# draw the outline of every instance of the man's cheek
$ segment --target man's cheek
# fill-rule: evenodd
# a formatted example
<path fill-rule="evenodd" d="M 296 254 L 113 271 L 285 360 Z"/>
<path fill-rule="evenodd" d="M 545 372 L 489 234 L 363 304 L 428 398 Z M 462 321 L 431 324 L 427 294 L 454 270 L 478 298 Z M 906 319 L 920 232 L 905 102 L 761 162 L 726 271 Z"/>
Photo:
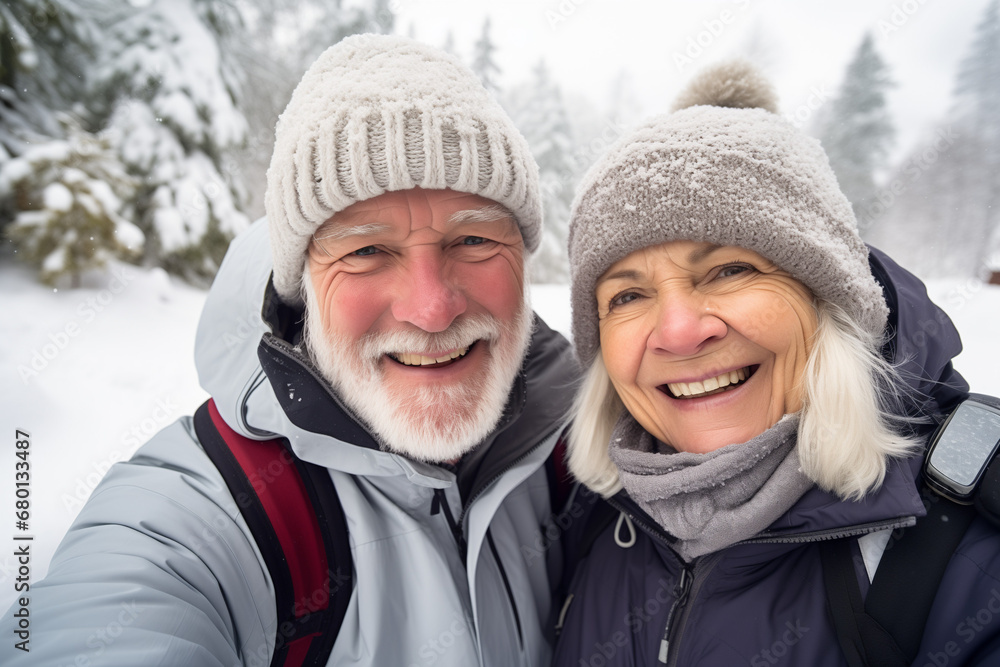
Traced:
<path fill-rule="evenodd" d="M 520 265 L 501 255 L 472 268 L 467 274 L 464 282 L 466 295 L 468 299 L 481 305 L 487 312 L 505 323 L 510 323 L 518 313 L 524 301 L 524 283 Z"/>

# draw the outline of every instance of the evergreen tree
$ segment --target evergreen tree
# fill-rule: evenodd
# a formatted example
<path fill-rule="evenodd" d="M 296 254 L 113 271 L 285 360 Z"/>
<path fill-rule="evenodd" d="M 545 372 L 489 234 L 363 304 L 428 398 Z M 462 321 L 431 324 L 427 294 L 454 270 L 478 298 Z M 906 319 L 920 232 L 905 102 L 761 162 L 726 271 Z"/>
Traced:
<path fill-rule="evenodd" d="M 481 35 L 474 47 L 472 70 L 480 79 L 485 88 L 496 96 L 500 91 L 497 80 L 501 71 L 495 60 L 496 45 L 492 42 L 491 31 L 491 21 L 488 16 L 484 21 Z"/>
<path fill-rule="evenodd" d="M 951 177 L 955 184 L 950 219 L 943 221 L 953 233 L 968 241 L 966 259 L 978 271 L 982 270 L 1000 243 L 1000 0 L 993 0 L 988 6 L 982 19 L 976 28 L 975 36 L 966 57 L 961 62 L 954 91 L 953 116 L 955 132 L 958 136 L 955 148 L 949 156 L 953 166 Z"/>
<path fill-rule="evenodd" d="M 80 97 L 83 86 L 83 75 L 90 61 L 90 46 L 96 38 L 92 23 L 84 12 L 70 0 L 21 0 L 15 3 L 0 3 L 0 179 L 4 178 L 4 170 L 9 162 L 30 148 L 54 139 L 64 140 L 64 131 L 57 118 L 58 113 L 69 109 Z M 0 196 L 0 226 L 12 221 L 19 210 L 14 199 Z"/>
<path fill-rule="evenodd" d="M 871 33 L 866 33 L 846 72 L 844 80 L 827 113 L 822 115 L 819 136 L 843 191 L 853 205 L 857 216 L 875 195 L 875 174 L 884 168 L 895 133 L 886 105 L 886 92 L 892 84 L 886 65 L 875 49 Z"/>
<path fill-rule="evenodd" d="M 972 44 L 957 73 L 952 106 L 947 118 L 934 133 L 913 150 L 893 175 L 891 188 L 882 188 L 877 208 L 886 210 L 881 217 L 875 216 L 875 226 L 865 238 L 890 252 L 898 261 L 925 278 L 947 276 L 985 277 L 996 258 L 1000 235 L 1000 115 L 997 110 L 1000 99 L 1000 1 L 992 0 L 977 28 Z"/>
<path fill-rule="evenodd" d="M 532 281 L 539 283 L 566 283 L 569 277 L 567 249 L 569 215 L 577 173 L 576 164 L 572 153 L 574 144 L 572 130 L 560 90 L 553 81 L 543 60 L 534 70 L 531 82 L 512 91 L 510 105 L 512 118 L 525 137 L 539 166 L 541 195 L 543 200 L 544 220 L 543 236 L 540 247 L 532 259 Z"/>
<path fill-rule="evenodd" d="M 61 120 L 66 129 L 67 140 L 51 140 L 26 150 L 20 156 L 9 161 L 0 178 L 0 192 L 13 195 L 18 211 L 7 231 L 21 257 L 39 268 L 42 282 L 54 285 L 66 276 L 73 287 L 78 286 L 81 272 L 102 267 L 111 258 L 131 260 L 138 256 L 143 242 L 143 234 L 118 213 L 123 207 L 122 201 L 131 195 L 135 183 L 126 174 L 106 141 L 80 129 L 71 118 L 62 115 Z"/>
<path fill-rule="evenodd" d="M 247 81 L 241 107 L 249 124 L 249 136 L 246 146 L 235 156 L 231 170 L 238 174 L 249 196 L 244 209 L 256 217 L 264 214 L 263 195 L 265 188 L 265 174 L 272 152 L 277 118 L 287 104 L 294 88 L 309 65 L 326 49 L 350 35 L 362 32 L 390 33 L 394 25 L 394 17 L 387 0 L 370 0 L 345 7 L 339 2 L 327 2 L 319 0 L 250 0 L 244 4 L 245 37 L 232 47 L 242 61 Z"/>
<path fill-rule="evenodd" d="M 143 6 L 119 5 L 105 17 L 103 28 L 107 44 L 93 78 L 91 101 L 97 117 L 108 125 L 108 134 L 123 163 L 141 183 L 133 203 L 137 223 L 146 235 L 144 261 L 196 281 L 212 278 L 232 237 L 249 223 L 239 209 L 237 185 L 226 178 L 223 164 L 226 154 L 245 142 L 247 123 L 237 104 L 242 82 L 237 74 L 243 70 L 227 60 L 227 51 L 220 44 L 235 38 L 240 18 L 229 5 L 202 0 L 159 0 Z"/>

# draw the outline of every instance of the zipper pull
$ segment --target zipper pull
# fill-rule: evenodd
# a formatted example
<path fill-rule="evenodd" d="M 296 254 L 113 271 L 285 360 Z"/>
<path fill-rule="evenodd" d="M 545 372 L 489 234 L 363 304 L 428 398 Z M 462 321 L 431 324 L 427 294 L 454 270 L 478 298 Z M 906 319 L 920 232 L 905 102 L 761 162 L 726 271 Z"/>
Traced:
<path fill-rule="evenodd" d="M 678 604 L 684 604 L 687 600 L 691 587 L 691 578 L 690 571 L 685 567 L 681 572 L 680 578 L 677 586 L 675 590 L 675 594 L 678 599 Z"/>
<path fill-rule="evenodd" d="M 678 609 L 685 604 L 688 598 L 691 587 L 691 577 L 688 568 L 682 568 L 679 580 L 674 590 L 674 594 L 676 599 L 670 610 L 661 642 L 658 655 L 658 661 L 662 664 L 667 664 L 668 660 L 670 642 L 669 638 L 672 622 Z"/>
<path fill-rule="evenodd" d="M 563 605 L 554 630 L 557 637 L 560 635 L 563 628 L 566 616 L 574 597 L 574 593 L 570 593 L 567 597 Z"/>

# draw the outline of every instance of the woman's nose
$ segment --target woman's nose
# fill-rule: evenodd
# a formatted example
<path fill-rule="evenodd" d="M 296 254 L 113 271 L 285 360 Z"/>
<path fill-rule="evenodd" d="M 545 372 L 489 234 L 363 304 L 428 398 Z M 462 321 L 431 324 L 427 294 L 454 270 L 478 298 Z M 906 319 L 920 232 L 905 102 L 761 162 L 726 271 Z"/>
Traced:
<path fill-rule="evenodd" d="M 465 312 L 467 304 L 464 292 L 450 281 L 445 260 L 440 254 L 428 252 L 410 258 L 399 279 L 398 293 L 393 297 L 392 314 L 397 321 L 406 322 L 428 332 L 438 332 L 447 329 L 457 316 Z"/>
<path fill-rule="evenodd" d="M 697 355 L 708 342 L 724 338 L 728 330 L 726 323 L 697 294 L 674 294 L 666 298 L 656 314 L 656 320 L 653 331 L 647 341 L 647 346 L 651 349 L 681 356 Z"/>

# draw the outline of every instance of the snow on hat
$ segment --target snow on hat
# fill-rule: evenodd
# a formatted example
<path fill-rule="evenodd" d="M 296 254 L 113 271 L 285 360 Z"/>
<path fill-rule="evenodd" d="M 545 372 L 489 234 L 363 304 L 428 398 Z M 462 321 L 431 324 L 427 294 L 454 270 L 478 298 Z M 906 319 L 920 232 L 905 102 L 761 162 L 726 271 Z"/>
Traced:
<path fill-rule="evenodd" d="M 359 35 L 347 38 L 325 51 L 302 77 L 277 125 L 275 147 L 267 174 L 265 201 L 274 262 L 274 284 L 280 296 L 289 303 L 302 304 L 299 288 L 308 244 L 314 232 L 334 214 L 353 204 L 388 192 L 414 188 L 447 189 L 480 195 L 506 206 L 517 219 L 527 253 L 539 245 L 542 213 L 539 194 L 538 169 L 527 144 L 505 112 L 470 70 L 449 54 L 405 38 L 381 35 Z"/>
<path fill-rule="evenodd" d="M 776 99 L 768 82 L 750 65 L 737 61 L 713 67 L 699 76 L 679 98 L 674 112 L 654 117 L 618 141 L 583 179 L 572 208 L 569 237 L 573 336 L 578 358 L 588 366 L 599 350 L 598 315 L 595 296 L 596 280 L 613 264 L 636 250 L 678 239 L 744 247 L 762 255 L 806 285 L 816 297 L 839 305 L 864 329 L 880 337 L 889 313 L 881 289 L 870 272 L 867 248 L 860 239 L 851 205 L 841 191 L 820 142 L 803 134 L 776 113 Z"/>

